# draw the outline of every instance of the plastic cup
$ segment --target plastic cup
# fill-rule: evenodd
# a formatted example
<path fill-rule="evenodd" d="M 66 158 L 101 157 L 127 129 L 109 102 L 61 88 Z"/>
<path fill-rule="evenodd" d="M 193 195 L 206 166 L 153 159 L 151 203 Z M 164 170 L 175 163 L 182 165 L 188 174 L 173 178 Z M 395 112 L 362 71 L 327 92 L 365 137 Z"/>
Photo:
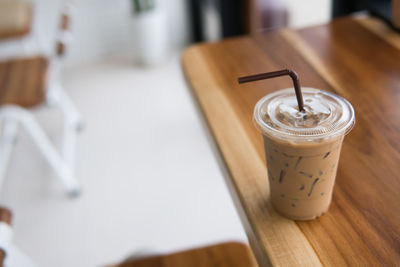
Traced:
<path fill-rule="evenodd" d="M 295 95 L 293 88 L 284 89 L 267 95 L 258 101 L 254 110 L 254 122 L 263 135 L 271 199 L 273 206 L 281 215 L 294 220 L 310 220 L 318 217 L 328 210 L 331 202 L 333 189 L 343 140 L 345 135 L 351 130 L 355 122 L 355 116 L 354 109 L 348 101 L 337 95 L 317 89 L 302 87 L 305 108 L 309 111 L 315 108 L 322 110 L 321 117 L 313 117 L 306 113 L 294 112 L 297 106 Z M 281 106 L 285 102 L 285 107 Z"/>

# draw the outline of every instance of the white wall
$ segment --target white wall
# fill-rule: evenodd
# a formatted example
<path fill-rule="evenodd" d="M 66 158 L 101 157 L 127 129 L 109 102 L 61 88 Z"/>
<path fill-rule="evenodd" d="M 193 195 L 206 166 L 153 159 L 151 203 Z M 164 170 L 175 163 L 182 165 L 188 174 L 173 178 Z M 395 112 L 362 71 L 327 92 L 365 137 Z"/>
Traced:
<path fill-rule="evenodd" d="M 67 61 L 67 65 L 72 66 L 98 60 L 104 57 L 117 55 L 116 54 L 128 56 L 133 53 L 133 44 L 135 40 L 133 33 L 133 21 L 131 11 L 131 0 L 71 0 L 76 4 L 77 8 L 74 31 L 75 41 L 71 49 L 70 55 Z M 303 27 L 328 22 L 330 17 L 330 0 L 282 0 L 286 2 L 289 12 L 289 26 L 294 27 Z M 187 0 L 159 0 L 159 6 L 167 12 L 168 24 L 168 35 L 170 39 L 171 45 L 174 49 L 181 49 L 190 41 L 190 27 L 187 9 Z M 58 10 L 62 2 L 67 2 L 70 0 L 32 0 L 36 5 L 35 16 L 35 25 L 45 33 L 45 40 L 47 50 L 53 49 L 53 44 L 51 41 L 54 36 L 58 21 Z M 0 57 L 8 52 L 3 44 L 0 48 Z"/>
<path fill-rule="evenodd" d="M 133 22 L 131 10 L 131 0 L 75 0 L 74 2 L 77 8 L 74 24 L 74 41 L 67 64 L 72 65 L 80 64 L 97 60 L 101 58 L 118 54 L 132 54 L 133 50 L 132 48 L 135 37 L 133 34 Z M 163 8 L 167 13 L 168 23 L 168 34 L 170 38 L 171 47 L 174 49 L 180 49 L 186 45 L 190 39 L 190 33 L 185 0 L 159 0 L 159 7 Z M 37 16 L 37 24 L 40 28 L 45 29 L 46 37 L 50 41 L 53 36 L 54 31 L 57 20 L 56 12 L 63 0 L 32 0 L 36 4 Z"/>
<path fill-rule="evenodd" d="M 190 43 L 191 37 L 191 33 L 188 2 L 190 2 L 186 0 L 159 0 L 159 1 L 167 11 L 168 17 L 168 21 L 169 33 L 172 47 L 177 48 L 181 48 Z"/>
<path fill-rule="evenodd" d="M 327 22 L 330 20 L 331 4 L 331 0 L 282 0 L 286 3 L 289 13 L 289 26 L 297 28 L 305 27 L 317 24 L 322 24 Z"/>

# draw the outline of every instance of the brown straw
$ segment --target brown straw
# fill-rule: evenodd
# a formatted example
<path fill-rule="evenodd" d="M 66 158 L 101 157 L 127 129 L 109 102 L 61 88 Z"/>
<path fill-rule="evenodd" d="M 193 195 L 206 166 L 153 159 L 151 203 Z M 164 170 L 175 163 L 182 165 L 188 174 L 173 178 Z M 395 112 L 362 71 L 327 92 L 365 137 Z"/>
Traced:
<path fill-rule="evenodd" d="M 251 82 L 260 80 L 272 78 L 281 76 L 288 75 L 290 76 L 293 82 L 294 87 L 297 100 L 299 109 L 299 111 L 305 111 L 304 108 L 303 99 L 300 85 L 297 73 L 295 71 L 287 69 L 283 69 L 285 70 L 281 70 L 272 72 L 258 74 L 254 75 L 246 76 L 238 78 L 238 81 L 240 84 L 243 83 Z"/>

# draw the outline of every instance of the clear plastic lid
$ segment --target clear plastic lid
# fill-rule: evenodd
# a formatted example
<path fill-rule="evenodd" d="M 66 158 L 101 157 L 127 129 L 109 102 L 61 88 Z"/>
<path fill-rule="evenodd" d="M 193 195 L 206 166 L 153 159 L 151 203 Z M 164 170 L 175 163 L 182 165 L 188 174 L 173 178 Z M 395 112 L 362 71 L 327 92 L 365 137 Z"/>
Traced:
<path fill-rule="evenodd" d="M 263 134 L 270 135 L 280 139 L 304 142 L 314 142 L 318 139 L 328 139 L 347 134 L 352 128 L 355 122 L 355 114 L 352 105 L 345 99 L 332 93 L 317 89 L 303 87 L 302 92 L 305 112 L 299 112 L 294 89 L 292 88 L 284 89 L 267 95 L 258 101 L 254 110 L 254 120 L 257 128 L 261 130 Z"/>

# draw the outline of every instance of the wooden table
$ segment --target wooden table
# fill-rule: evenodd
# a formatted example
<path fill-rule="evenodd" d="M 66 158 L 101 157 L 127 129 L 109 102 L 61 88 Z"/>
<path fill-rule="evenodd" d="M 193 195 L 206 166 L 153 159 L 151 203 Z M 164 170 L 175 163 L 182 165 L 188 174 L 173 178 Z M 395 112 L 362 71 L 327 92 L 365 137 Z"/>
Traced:
<path fill-rule="evenodd" d="M 251 36 L 228 39 L 218 43 L 195 45 L 184 52 L 182 62 L 185 75 L 209 127 L 229 176 L 227 180 L 253 250 L 260 266 L 382 266 L 400 265 L 400 36 L 389 29 L 382 22 L 368 18 L 343 18 L 328 24 L 297 30 L 288 29 Z M 352 103 L 356 111 L 356 126 L 344 141 L 331 208 L 327 213 L 316 220 L 307 222 L 295 222 L 279 216 L 273 209 L 269 201 L 269 188 L 262 139 L 252 122 L 252 114 L 255 103 L 263 96 L 276 90 L 292 86 L 290 78 L 285 77 L 241 85 L 237 84 L 237 77 L 275 70 L 289 67 L 297 71 L 303 85 L 323 89 L 343 96 Z"/>

